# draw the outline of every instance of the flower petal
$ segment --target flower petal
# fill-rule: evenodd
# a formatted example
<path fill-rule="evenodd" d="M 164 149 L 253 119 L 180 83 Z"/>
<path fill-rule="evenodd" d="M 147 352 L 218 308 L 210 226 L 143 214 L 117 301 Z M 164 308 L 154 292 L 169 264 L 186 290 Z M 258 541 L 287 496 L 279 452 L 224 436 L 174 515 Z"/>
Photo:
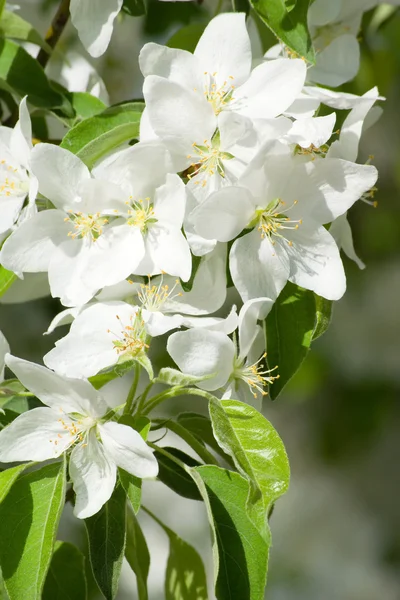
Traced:
<path fill-rule="evenodd" d="M 73 482 L 73 487 L 76 494 L 76 500 L 74 510 L 75 516 L 82 519 L 87 518 L 97 513 L 108 500 L 111 496 L 116 482 L 116 473 L 117 471 L 115 463 L 108 457 L 102 444 L 98 442 L 94 428 L 89 431 L 85 443 L 78 444 L 71 453 L 69 468 L 70 476 Z"/>
<path fill-rule="evenodd" d="M 185 213 L 186 205 L 186 187 L 178 175 L 172 174 L 168 174 L 164 184 L 157 188 L 154 199 L 154 215 L 157 220 L 181 229 Z"/>
<path fill-rule="evenodd" d="M 315 148 L 319 148 L 327 142 L 331 136 L 336 119 L 336 113 L 334 112 L 323 117 L 317 117 L 305 118 L 295 121 L 292 127 L 286 137 L 289 143 L 295 143 L 299 145 L 303 148 L 309 148 L 312 144 Z"/>
<path fill-rule="evenodd" d="M 98 417 L 104 415 L 108 408 L 103 401 L 100 393 L 86 380 L 78 379 L 65 378 L 42 366 L 13 356 L 8 354 L 5 361 L 7 366 L 12 370 L 24 386 L 36 396 L 45 404 L 51 408 L 56 410 L 60 410 L 65 413 L 77 413 L 94 417 Z"/>
<path fill-rule="evenodd" d="M 287 255 L 279 243 L 272 245 L 268 238 L 262 238 L 258 230 L 254 229 L 253 231 L 236 240 L 231 248 L 229 261 L 232 278 L 235 285 L 244 302 L 254 298 L 268 297 L 275 300 L 286 283 L 290 273 Z"/>
<path fill-rule="evenodd" d="M 345 34 L 337 37 L 327 46 L 318 52 L 316 59 L 316 65 L 309 68 L 307 74 L 308 80 L 331 87 L 336 87 L 354 78 L 357 74 L 359 70 L 360 60 L 360 51 L 359 44 L 355 35 L 349 34 Z"/>
<path fill-rule="evenodd" d="M 71 0 L 70 11 L 72 23 L 76 27 L 80 39 L 87 50 L 93 57 L 99 57 L 104 53 L 108 46 L 112 35 L 114 18 L 118 15 L 123 3 L 123 0 L 92 0 L 90 2 L 79 0 Z"/>
<path fill-rule="evenodd" d="M 3 333 L 0 330 L 0 382 L 2 382 L 4 378 L 4 371 L 5 363 L 4 361 L 6 354 L 10 352 L 10 348 L 8 343 Z"/>
<path fill-rule="evenodd" d="M 90 178 L 90 174 L 88 169 L 84 163 L 75 155 L 67 150 L 53 144 L 41 143 L 32 150 L 30 163 L 32 171 L 39 181 L 39 191 L 50 200 L 58 208 L 69 210 L 80 200 L 80 187 L 82 182 Z"/>
<path fill-rule="evenodd" d="M 4 267 L 17 273 L 30 272 L 39 272 L 48 270 L 50 260 L 57 246 L 64 239 L 68 239 L 69 226 L 64 221 L 64 215 L 61 211 L 52 209 L 37 213 L 30 219 L 22 223 L 11 235 L 5 242 L 1 251 L 1 262 Z"/>
<path fill-rule="evenodd" d="M 9 425 L 0 432 L 0 462 L 30 461 L 42 461 L 59 457 L 74 441 L 70 433 L 64 429 L 63 425 L 59 422 L 60 414 L 50 408 L 41 407 L 33 409 L 21 414 Z"/>
<path fill-rule="evenodd" d="M 173 334 L 168 338 L 167 349 L 170 355 L 183 373 L 196 376 L 215 375 L 197 385 L 206 390 L 215 390 L 225 385 L 233 369 L 233 364 L 235 353 L 235 348 L 233 343 L 228 336 L 223 333 L 196 328 L 181 332 L 177 332 Z"/>
<path fill-rule="evenodd" d="M 195 88 L 202 89 L 203 80 L 200 76 L 201 71 L 201 67 L 197 58 L 191 53 L 184 50 L 167 47 L 151 42 L 144 45 L 139 55 L 139 62 L 140 68 L 144 77 L 151 75 L 157 75 L 178 83 L 192 90 Z"/>
<path fill-rule="evenodd" d="M 266 119 L 275 117 L 285 112 L 298 96 L 303 88 L 307 70 L 305 62 L 299 59 L 286 59 L 282 58 L 266 62 L 258 66 L 253 70 L 249 79 L 235 91 L 234 96 L 236 103 L 231 105 L 241 114 L 253 118 L 262 118 Z"/>
<path fill-rule="evenodd" d="M 246 27 L 244 13 L 226 13 L 217 16 L 210 21 L 200 39 L 196 47 L 194 54 L 199 61 L 202 70 L 214 75 L 219 88 L 227 78 L 232 77 L 234 85 L 241 85 L 250 75 L 252 57 L 250 39 Z"/>
<path fill-rule="evenodd" d="M 183 281 L 187 281 L 190 277 L 192 265 L 191 256 L 188 242 L 179 229 L 165 224 L 160 227 L 157 223 L 151 228 L 146 237 L 146 248 L 151 247 L 151 254 L 153 258 L 156 272 L 163 272 L 180 277 Z M 143 271 L 140 266 L 133 272 L 145 275 L 147 271 Z"/>
<path fill-rule="evenodd" d="M 26 105 L 27 97 L 25 96 L 21 101 L 19 108 L 19 119 L 12 132 L 10 140 L 10 150 L 11 152 L 25 168 L 28 168 L 32 146 L 32 129 L 30 116 Z"/>
<path fill-rule="evenodd" d="M 156 477 L 158 473 L 158 463 L 152 451 L 143 439 L 140 434 L 129 426 L 113 422 L 108 422 L 103 425 L 99 425 L 98 427 L 105 451 L 112 459 L 118 467 L 122 468 L 134 476 L 142 478 L 149 478 Z"/>
<path fill-rule="evenodd" d="M 238 319 L 239 337 L 239 358 L 243 359 L 249 354 L 255 340 L 258 335 L 259 329 L 257 322 L 259 320 L 265 319 L 273 305 L 273 300 L 265 297 L 263 298 L 256 298 L 245 302 L 240 311 Z"/>
<path fill-rule="evenodd" d="M 1 218 L 0 225 L 0 234 L 4 233 L 11 229 L 18 217 L 22 208 L 26 196 L 25 192 L 24 194 L 17 196 L 3 196 L 0 198 L 1 204 L 0 214 Z"/>
<path fill-rule="evenodd" d="M 360 269 L 364 269 L 365 265 L 355 252 L 351 228 L 347 218 L 347 212 L 333 221 L 329 230 L 329 232 L 335 240 L 337 244 L 349 258 L 355 262 Z"/>

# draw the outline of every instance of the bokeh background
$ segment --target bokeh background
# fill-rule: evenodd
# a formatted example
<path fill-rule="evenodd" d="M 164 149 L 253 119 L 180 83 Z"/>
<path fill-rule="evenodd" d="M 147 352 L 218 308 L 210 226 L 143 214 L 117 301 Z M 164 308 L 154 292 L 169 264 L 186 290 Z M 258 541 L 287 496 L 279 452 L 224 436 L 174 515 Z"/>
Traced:
<path fill-rule="evenodd" d="M 376 84 L 385 98 L 383 117 L 363 136 L 359 161 L 364 162 L 371 153 L 379 172 L 377 209 L 360 202 L 350 212 L 356 250 L 368 267 L 363 271 L 344 257 L 348 283 L 347 293 L 334 307 L 333 321 L 327 333 L 315 343 L 301 370 L 276 402 L 264 401 L 263 413 L 279 431 L 287 448 L 292 470 L 290 491 L 277 504 L 271 520 L 273 539 L 266 599 L 274 600 L 398 600 L 400 596 L 400 443 L 400 309 L 400 15 L 400 10 L 379 25 L 368 12 L 363 20 L 361 69 L 356 79 L 341 89 L 360 95 Z M 182 27 L 207 20 L 216 8 L 218 0 L 211 0 L 198 6 L 193 3 L 163 3 L 153 0 L 146 18 L 121 17 L 116 25 L 110 47 L 104 58 L 91 61 L 103 78 L 112 103 L 140 97 L 142 79 L 136 60 L 141 46 L 149 40 L 163 43 Z M 48 298 L 15 305 L 0 305 L 0 328 L 9 340 L 13 354 L 38 362 L 66 330 L 61 329 L 51 336 L 42 336 L 52 318 L 60 309 L 58 301 Z M 181 498 L 160 483 L 148 482 L 144 487 L 144 503 L 200 552 L 208 570 L 210 600 L 212 599 L 212 565 L 209 533 L 204 505 Z M 169 543 L 164 533 L 144 514 L 140 519 L 147 537 L 152 558 L 149 593 L 151 600 L 163 599 L 163 578 Z M 42 34 L 46 32 L 57 3 L 51 0 L 23 0 L 19 15 L 32 22 Z M 66 507 L 59 538 L 85 545 L 85 533 Z M 118 599 L 125 600 L 137 597 L 134 577 L 125 564 Z M 162 415 L 187 410 L 205 411 L 204 404 L 187 398 L 164 406 Z M 59 47 L 62 52 L 73 48 L 89 59 L 70 25 L 65 31 Z M 260 53 L 275 42 L 266 29 L 261 42 L 256 35 L 257 27 L 252 23 L 255 52 Z M 92 583 L 93 598 L 98 597 Z"/>

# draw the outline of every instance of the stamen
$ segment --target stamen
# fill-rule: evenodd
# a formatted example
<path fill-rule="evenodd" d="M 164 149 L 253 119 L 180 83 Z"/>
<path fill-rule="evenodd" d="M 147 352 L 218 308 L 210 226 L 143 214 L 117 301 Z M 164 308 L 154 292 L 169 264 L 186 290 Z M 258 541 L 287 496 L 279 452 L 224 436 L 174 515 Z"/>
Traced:
<path fill-rule="evenodd" d="M 149 196 L 144 199 L 132 200 L 132 197 L 130 197 L 130 201 L 126 203 L 131 207 L 128 210 L 128 215 L 131 215 L 127 222 L 129 225 L 137 227 L 145 234 L 148 230 L 148 229 L 151 224 L 158 222 L 154 215 L 154 210 L 153 205 Z"/>
<path fill-rule="evenodd" d="M 109 220 L 106 216 L 102 216 L 100 212 L 92 214 L 85 214 L 81 212 L 76 212 L 68 211 L 69 216 L 64 219 L 65 222 L 70 221 L 73 223 L 74 231 L 68 232 L 68 236 L 75 240 L 77 238 L 82 239 L 86 237 L 90 239 L 94 242 L 102 235 L 104 225 L 108 224 Z"/>
<path fill-rule="evenodd" d="M 204 95 L 207 101 L 212 105 L 215 115 L 218 115 L 233 99 L 233 94 L 234 86 L 231 82 L 235 79 L 232 75 L 227 78 L 231 81 L 224 81 L 220 86 L 216 81 L 217 72 L 212 73 L 204 72 L 205 79 L 204 88 Z"/>
<path fill-rule="evenodd" d="M 287 239 L 282 233 L 283 230 L 297 230 L 302 223 L 302 219 L 294 220 L 285 215 L 299 202 L 296 199 L 291 206 L 285 208 L 285 202 L 280 199 L 276 199 L 269 204 L 265 210 L 261 209 L 257 211 L 253 223 L 257 224 L 262 238 L 268 237 L 271 243 L 275 243 L 274 237 L 285 239 L 289 246 L 293 245 L 292 241 Z"/>
<path fill-rule="evenodd" d="M 162 275 L 158 284 L 151 284 L 150 277 L 148 277 L 148 284 L 141 284 L 140 289 L 138 293 L 138 297 L 143 307 L 144 308 L 150 311 L 158 311 L 167 300 L 171 300 L 175 298 L 183 295 L 181 291 L 174 294 L 175 289 L 180 282 L 178 278 L 172 288 L 170 289 L 168 285 L 163 283 L 163 275 Z"/>
<path fill-rule="evenodd" d="M 117 355 L 128 353 L 132 356 L 137 356 L 142 351 L 144 351 L 150 347 L 146 342 L 146 337 L 145 324 L 142 318 L 140 311 L 135 314 L 130 316 L 128 325 L 124 325 L 121 318 L 117 314 L 116 316 L 122 328 L 120 336 L 109 330 L 106 331 L 116 337 L 113 341 L 113 346 L 116 351 Z"/>
<path fill-rule="evenodd" d="M 269 393 L 263 389 L 267 384 L 271 384 L 280 377 L 279 374 L 275 376 L 269 375 L 279 367 L 277 365 L 272 369 L 267 369 L 263 370 L 263 364 L 259 364 L 267 357 L 265 352 L 260 358 L 260 359 L 251 365 L 246 366 L 241 362 L 235 366 L 233 375 L 235 379 L 239 379 L 243 381 L 248 385 L 252 394 L 256 399 L 258 394 L 265 396 Z"/>

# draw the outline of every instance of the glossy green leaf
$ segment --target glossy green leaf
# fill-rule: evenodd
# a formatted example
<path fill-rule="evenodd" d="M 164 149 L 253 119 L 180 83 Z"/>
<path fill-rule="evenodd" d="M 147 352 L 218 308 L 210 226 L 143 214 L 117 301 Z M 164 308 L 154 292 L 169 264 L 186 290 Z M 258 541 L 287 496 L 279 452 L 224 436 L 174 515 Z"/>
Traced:
<path fill-rule="evenodd" d="M 88 535 L 90 560 L 94 577 L 102 593 L 107 600 L 113 600 L 117 594 L 123 558 L 125 549 L 126 527 L 126 495 L 122 485 L 117 485 L 109 501 L 92 517 L 85 519 L 85 523 Z"/>
<path fill-rule="evenodd" d="M 1 265 L 0 266 L 0 297 L 5 294 L 5 293 L 11 286 L 17 278 L 17 277 L 13 272 L 9 271 L 6 269 Z"/>
<path fill-rule="evenodd" d="M 120 481 L 126 493 L 128 499 L 136 515 L 140 508 L 141 502 L 141 498 L 142 480 L 134 476 L 121 468 L 119 468 L 118 471 Z"/>
<path fill-rule="evenodd" d="M 11 487 L 21 473 L 27 468 L 34 463 L 25 463 L 15 467 L 6 469 L 0 473 L 0 502 L 2 502 L 11 488 Z"/>
<path fill-rule="evenodd" d="M 6 2 L 6 0 L 0 0 L 0 19 L 2 16 L 5 8 Z"/>
<path fill-rule="evenodd" d="M 232 458 L 226 454 L 219 445 L 214 436 L 211 421 L 207 416 L 192 412 L 185 412 L 178 415 L 177 419 L 178 423 L 184 427 L 194 435 L 201 441 L 208 445 L 215 452 L 229 464 L 233 466 Z"/>
<path fill-rule="evenodd" d="M 172 386 L 190 386 L 200 382 L 213 376 L 213 375 L 202 377 L 187 375 L 174 368 L 167 367 L 160 369 L 156 379 L 157 382 Z"/>
<path fill-rule="evenodd" d="M 85 574 L 85 557 L 74 545 L 66 542 L 58 541 L 55 545 L 54 551 L 45 583 L 43 593 L 42 600 L 87 600 L 87 588 Z"/>
<path fill-rule="evenodd" d="M 108 108 L 107 107 L 102 100 L 86 92 L 72 92 L 68 94 L 71 104 L 76 113 L 76 116 L 82 119 L 87 119 L 99 114 Z"/>
<path fill-rule="evenodd" d="M 315 63 L 315 54 L 312 43 L 307 24 L 307 14 L 310 0 L 296 0 L 295 6 L 288 6 L 284 0 L 250 0 L 251 4 L 261 19 L 273 32 L 278 38 L 282 42 L 300 57 L 304 58 L 311 63 Z"/>
<path fill-rule="evenodd" d="M 139 600 L 148 600 L 147 581 L 150 565 L 150 556 L 144 535 L 136 517 L 131 510 L 127 510 L 127 528 L 126 541 L 125 556 L 129 564 L 136 576 L 137 582 L 138 596 Z"/>
<path fill-rule="evenodd" d="M 145 0 L 123 0 L 122 10 L 126 13 L 131 16 L 141 16 L 146 14 L 146 5 Z"/>
<path fill-rule="evenodd" d="M 0 25 L 0 36 L 19 40 L 32 43 L 37 45 L 44 49 L 48 54 L 52 54 L 52 49 L 44 40 L 38 32 L 31 24 L 20 17 L 18 13 L 6 10 L 5 10 L 1 16 Z"/>
<path fill-rule="evenodd" d="M 176 48 L 185 50 L 190 52 L 194 52 L 199 39 L 203 33 L 207 23 L 192 23 L 178 30 L 168 41 L 166 45 L 171 48 Z"/>
<path fill-rule="evenodd" d="M 263 600 L 266 581 L 268 560 L 269 544 L 263 537 L 248 516 L 246 508 L 249 491 L 249 482 L 239 474 L 214 466 L 208 465 L 195 468 L 190 471 L 199 488 L 205 502 L 212 533 L 215 579 L 215 592 L 217 600 Z"/>
<path fill-rule="evenodd" d="M 284 387 L 297 371 L 308 353 L 312 341 L 315 324 L 315 302 L 314 295 L 311 291 L 302 289 L 289 282 L 282 291 L 264 322 L 264 327 L 266 338 L 268 364 L 270 368 L 278 367 L 279 378 L 269 387 L 269 393 L 272 400 L 276 399 Z"/>
<path fill-rule="evenodd" d="M 190 475 L 173 460 L 160 451 L 155 451 L 154 455 L 158 462 L 159 468 L 158 479 L 179 495 L 192 500 L 203 500 L 195 483 Z M 200 463 L 179 449 L 171 447 L 164 447 L 163 449 L 183 463 L 190 467 L 200 466 Z"/>
<path fill-rule="evenodd" d="M 270 507 L 275 500 L 287 491 L 289 483 L 290 471 L 287 455 L 282 441 L 275 429 L 267 419 L 252 406 L 235 400 L 216 400 L 210 400 L 209 409 L 215 437 L 223 450 L 232 457 L 237 468 L 241 474 L 248 478 L 250 483 L 250 493 L 248 501 L 249 514 L 263 535 L 268 539 L 269 533 L 267 518 Z"/>
<path fill-rule="evenodd" d="M 205 446 L 203 442 L 182 425 L 179 423 L 170 419 L 166 421 L 162 420 L 158 421 L 161 425 L 169 429 L 184 440 L 198 455 L 206 464 L 218 464 L 218 462 Z"/>
<path fill-rule="evenodd" d="M 66 98 L 52 88 L 42 68 L 36 60 L 23 48 L 10 40 L 0 39 L 0 86 L 10 92 L 17 93 L 20 97 L 28 95 L 28 101 L 38 107 L 49 108 L 70 106 Z"/>
<path fill-rule="evenodd" d="M 316 312 L 316 321 L 315 326 L 312 337 L 313 342 L 315 340 L 325 333 L 329 326 L 332 318 L 333 302 L 315 294 L 314 293 L 315 298 Z"/>
<path fill-rule="evenodd" d="M 20 475 L 0 505 L 0 562 L 5 585 L 10 600 L 40 600 L 47 571 L 49 567 L 53 551 L 54 541 L 65 498 L 65 459 L 47 465 L 30 473 Z"/>
<path fill-rule="evenodd" d="M 144 103 L 138 102 L 133 102 L 108 108 L 104 112 L 83 121 L 71 129 L 62 140 L 61 146 L 78 155 L 89 167 L 93 167 L 94 163 L 106 154 L 122 144 L 139 137 L 140 118 L 144 108 Z"/>

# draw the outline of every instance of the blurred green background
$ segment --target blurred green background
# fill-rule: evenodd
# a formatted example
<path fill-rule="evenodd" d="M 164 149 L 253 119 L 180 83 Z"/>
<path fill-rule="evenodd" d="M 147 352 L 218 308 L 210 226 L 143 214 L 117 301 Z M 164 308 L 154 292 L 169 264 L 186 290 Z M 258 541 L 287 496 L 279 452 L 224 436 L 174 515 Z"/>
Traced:
<path fill-rule="evenodd" d="M 263 411 L 280 433 L 288 450 L 292 471 L 291 490 L 276 506 L 271 522 L 273 538 L 267 593 L 268 600 L 399 600 L 400 596 L 400 443 L 400 309 L 400 11 L 378 27 L 365 15 L 361 42 L 362 58 L 360 73 L 354 81 L 342 87 L 346 91 L 361 94 L 376 85 L 385 98 L 383 117 L 363 136 L 359 161 L 364 162 L 371 153 L 379 172 L 377 209 L 360 202 L 350 212 L 356 250 L 368 267 L 362 272 L 344 256 L 348 284 L 347 294 L 334 307 L 333 321 L 327 333 L 315 343 L 301 370 L 276 402 L 265 400 Z M 146 19 L 120 18 L 105 58 L 91 61 L 102 75 L 112 102 L 141 97 L 142 80 L 137 63 L 138 51 L 147 40 L 164 42 L 182 26 L 207 20 L 217 5 L 216 0 L 197 6 L 192 3 L 159 3 L 153 0 Z M 52 317 L 61 309 L 57 300 L 45 299 L 17 305 L 0 305 L 0 328 L 9 340 L 14 354 L 39 362 L 57 339 L 67 331 L 63 328 L 50 336 L 42 336 Z M 159 483 L 149 482 L 145 488 L 145 503 L 198 549 L 207 564 L 211 600 L 211 549 L 204 507 L 179 497 Z M 144 516 L 142 520 L 152 555 L 150 599 L 163 599 L 162 585 L 168 545 L 163 533 Z M 45 34 L 56 5 L 52 0 L 24 0 L 19 13 Z M 84 534 L 67 510 L 60 534 L 61 539 L 84 539 Z M 133 575 L 125 569 L 118 600 L 137 598 Z M 60 49 L 74 48 L 88 58 L 71 26 L 61 40 Z M 185 400 L 163 410 L 204 410 L 204 406 Z M 268 32 L 264 37 L 264 50 L 275 41 Z"/>

